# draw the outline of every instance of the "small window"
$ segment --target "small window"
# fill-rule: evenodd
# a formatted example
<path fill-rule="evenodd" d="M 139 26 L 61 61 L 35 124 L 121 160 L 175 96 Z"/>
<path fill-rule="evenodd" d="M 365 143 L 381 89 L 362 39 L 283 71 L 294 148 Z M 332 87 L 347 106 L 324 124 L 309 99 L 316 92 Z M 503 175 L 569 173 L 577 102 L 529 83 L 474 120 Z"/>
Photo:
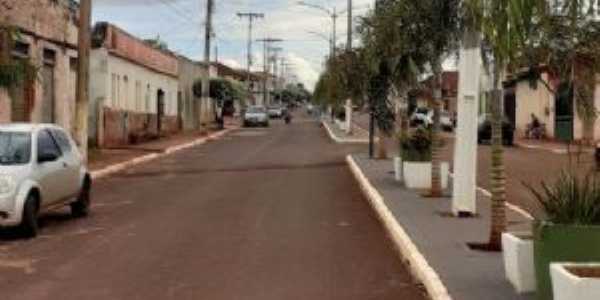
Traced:
<path fill-rule="evenodd" d="M 71 153 L 72 149 L 71 143 L 65 132 L 62 131 L 57 129 L 53 129 L 55 130 L 52 130 L 52 134 L 62 153 Z"/>
<path fill-rule="evenodd" d="M 45 64 L 54 66 L 56 62 L 56 53 L 54 50 L 48 49 L 44 49 L 43 52 L 43 60 Z"/>
<path fill-rule="evenodd" d="M 41 154 L 46 153 L 50 153 L 54 154 L 58 157 L 62 156 L 61 155 L 61 152 L 54 140 L 50 134 L 47 130 L 43 130 L 38 133 L 37 142 L 37 150 L 38 158 Z"/>
<path fill-rule="evenodd" d="M 18 41 L 14 43 L 12 54 L 13 52 L 13 56 L 20 58 L 25 58 L 29 57 L 29 54 L 30 48 L 29 44 L 22 42 Z"/>

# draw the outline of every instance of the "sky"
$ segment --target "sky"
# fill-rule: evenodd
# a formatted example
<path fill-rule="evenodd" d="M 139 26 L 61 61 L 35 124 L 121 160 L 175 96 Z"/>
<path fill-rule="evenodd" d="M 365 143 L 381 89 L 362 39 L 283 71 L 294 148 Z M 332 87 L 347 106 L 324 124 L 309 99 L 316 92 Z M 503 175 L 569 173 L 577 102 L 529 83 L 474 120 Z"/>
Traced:
<path fill-rule="evenodd" d="M 320 10 L 299 5 L 297 0 L 214 0 L 216 8 L 213 21 L 219 61 L 232 67 L 239 68 L 246 68 L 248 23 L 247 18 L 241 19 L 235 14 L 249 12 L 264 13 L 266 18 L 256 20 L 253 33 L 255 39 L 270 37 L 285 40 L 275 46 L 283 48 L 282 55 L 291 65 L 290 69 L 305 86 L 312 90 L 321 71 L 324 57 L 329 51 L 328 40 L 308 32 L 316 32 L 329 37 L 332 30 L 332 20 L 326 13 Z M 206 0 L 93 0 L 93 20 L 110 22 L 141 38 L 152 38 L 159 37 L 166 42 L 171 50 L 194 59 L 202 59 L 204 54 L 204 28 L 206 13 Z M 335 7 L 338 12 L 342 12 L 337 22 L 338 45 L 345 43 L 347 35 L 347 16 L 344 12 L 347 8 L 347 0 L 305 0 L 305 2 L 322 6 L 331 10 Z M 353 0 L 354 24 L 358 22 L 357 17 L 366 13 L 369 7 L 373 7 L 374 0 Z M 258 70 L 263 67 L 262 44 L 253 43 L 254 70 Z"/>

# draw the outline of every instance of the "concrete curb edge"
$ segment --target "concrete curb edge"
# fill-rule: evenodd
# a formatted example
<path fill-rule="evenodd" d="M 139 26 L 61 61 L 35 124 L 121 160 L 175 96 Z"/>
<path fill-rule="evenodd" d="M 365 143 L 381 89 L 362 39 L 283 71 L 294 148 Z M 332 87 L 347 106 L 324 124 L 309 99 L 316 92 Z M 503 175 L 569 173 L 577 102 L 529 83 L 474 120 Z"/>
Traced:
<path fill-rule="evenodd" d="M 321 122 L 326 129 L 327 132 L 331 139 L 335 142 L 339 144 L 368 144 L 369 142 L 367 138 L 367 140 L 363 139 L 342 139 L 336 136 L 335 135 L 329 126 L 327 122 L 322 120 Z"/>
<path fill-rule="evenodd" d="M 375 211 L 397 249 L 401 258 L 408 261 L 411 272 L 424 286 L 432 300 L 450 300 L 452 299 L 443 283 L 436 272 L 430 265 L 406 232 L 394 217 L 392 213 L 383 200 L 381 195 L 368 180 L 351 155 L 347 155 L 346 160 L 351 171 L 360 185 L 361 189 L 369 201 L 370 205 Z"/>
<path fill-rule="evenodd" d="M 123 170 L 130 167 L 172 154 L 191 147 L 206 143 L 208 141 L 214 139 L 219 138 L 237 128 L 233 128 L 231 129 L 226 129 L 205 137 L 202 137 L 190 142 L 174 146 L 167 148 L 164 152 L 160 153 L 154 153 L 137 157 L 125 162 L 117 163 L 106 167 L 102 169 L 90 172 L 92 179 L 96 179 L 108 176 L 115 173 Z"/>

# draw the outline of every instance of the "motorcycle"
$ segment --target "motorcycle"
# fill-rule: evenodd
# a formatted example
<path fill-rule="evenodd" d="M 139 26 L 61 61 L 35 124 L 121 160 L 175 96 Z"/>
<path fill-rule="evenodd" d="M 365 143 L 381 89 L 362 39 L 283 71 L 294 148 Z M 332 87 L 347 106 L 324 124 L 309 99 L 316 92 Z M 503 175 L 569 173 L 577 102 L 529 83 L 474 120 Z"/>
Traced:
<path fill-rule="evenodd" d="M 284 118 L 284 120 L 286 124 L 290 124 L 291 122 L 291 118 L 290 114 L 286 114 Z"/>

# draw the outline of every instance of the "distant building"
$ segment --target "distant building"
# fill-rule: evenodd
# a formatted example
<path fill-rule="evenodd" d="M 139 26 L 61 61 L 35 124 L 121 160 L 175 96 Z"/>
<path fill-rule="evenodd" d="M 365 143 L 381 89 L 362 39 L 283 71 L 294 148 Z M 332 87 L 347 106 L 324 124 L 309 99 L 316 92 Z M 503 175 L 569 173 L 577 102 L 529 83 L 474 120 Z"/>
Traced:
<path fill-rule="evenodd" d="M 454 115 L 457 111 L 458 81 L 459 75 L 457 71 L 444 71 L 442 75 L 442 109 Z M 422 87 L 419 91 L 412 91 L 413 99 L 412 107 L 432 107 L 433 102 L 434 82 L 434 77 L 430 76 L 421 83 Z"/>
<path fill-rule="evenodd" d="M 552 92 L 541 83 L 533 86 L 525 74 L 514 74 L 511 79 L 505 83 L 504 111 L 508 118 L 514 121 L 517 137 L 525 137 L 527 127 L 532 121 L 532 113 L 545 125 L 547 138 L 565 141 L 580 140 L 584 138 L 584 129 L 583 122 L 577 111 L 576 102 L 571 91 L 565 86 L 561 84 L 547 72 L 542 72 L 542 79 L 548 83 L 553 91 L 557 91 L 557 93 Z M 594 106 L 596 111 L 600 111 L 600 76 L 599 74 L 594 95 Z M 600 118 L 597 119 L 593 127 L 593 137 L 596 141 L 600 140 Z"/>
<path fill-rule="evenodd" d="M 178 58 L 168 51 L 157 49 L 112 24 L 106 23 L 97 23 L 93 31 L 90 64 L 90 99 L 89 130 L 90 144 L 105 147 L 132 143 L 166 134 L 173 133 L 181 129 L 181 111 L 178 105 L 179 77 L 179 65 Z"/>
<path fill-rule="evenodd" d="M 15 41 L 13 49 L 0 49 L 0 51 L 10 51 L 9 55 L 14 59 L 24 59 L 29 60 L 31 64 L 38 67 L 37 79 L 25 82 L 8 90 L 0 88 L 0 123 L 14 122 L 55 123 L 73 132 L 75 115 L 75 92 L 77 72 L 77 54 L 78 32 L 77 23 L 79 6 L 75 1 L 67 0 L 2 0 L 0 4 L 0 26 L 6 26 L 13 27 L 20 32 L 20 39 Z"/>
<path fill-rule="evenodd" d="M 251 72 L 249 73 L 245 70 L 232 68 L 221 63 L 213 63 L 217 70 L 217 76 L 223 78 L 233 80 L 242 83 L 252 91 L 251 99 L 247 99 L 246 104 L 261 104 L 263 98 L 262 79 L 262 75 L 259 73 Z"/>

